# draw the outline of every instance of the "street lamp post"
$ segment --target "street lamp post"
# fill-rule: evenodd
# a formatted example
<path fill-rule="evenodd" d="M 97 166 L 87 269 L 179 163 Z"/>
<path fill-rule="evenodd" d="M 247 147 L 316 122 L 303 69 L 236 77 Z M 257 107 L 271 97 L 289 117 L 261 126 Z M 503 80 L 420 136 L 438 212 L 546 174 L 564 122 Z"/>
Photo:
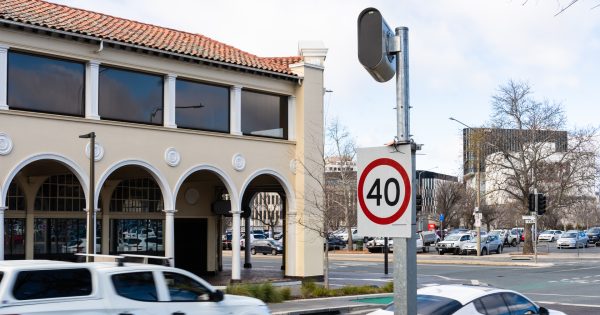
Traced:
<path fill-rule="evenodd" d="M 90 132 L 90 133 L 78 136 L 81 138 L 90 139 L 90 150 L 89 154 L 90 164 L 90 171 L 88 203 L 87 220 L 87 248 L 86 253 L 88 254 L 86 257 L 86 262 L 93 262 L 94 260 L 90 254 L 95 254 L 95 221 L 94 217 L 95 211 L 95 198 L 94 196 L 95 190 L 94 186 L 95 182 L 95 132 Z"/>
<path fill-rule="evenodd" d="M 473 214 L 475 217 L 476 232 L 477 234 L 476 238 L 477 244 L 477 256 L 481 256 L 481 218 L 480 214 L 481 200 L 481 192 L 480 194 L 481 186 L 481 171 L 480 169 L 481 139 L 477 138 L 476 157 L 476 172 L 477 170 L 476 183 L 477 187 L 476 192 L 476 206 Z M 450 116 L 449 119 L 455 121 L 460 124 L 472 130 L 474 129 L 466 124 Z"/>

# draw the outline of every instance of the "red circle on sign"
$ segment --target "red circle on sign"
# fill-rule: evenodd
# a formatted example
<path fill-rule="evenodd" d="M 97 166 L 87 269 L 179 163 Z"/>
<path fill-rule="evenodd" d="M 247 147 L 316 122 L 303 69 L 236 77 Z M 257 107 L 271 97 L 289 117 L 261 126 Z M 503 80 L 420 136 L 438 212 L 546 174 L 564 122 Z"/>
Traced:
<path fill-rule="evenodd" d="M 363 171 L 358 182 L 358 200 L 362 210 L 369 220 L 377 224 L 385 225 L 393 223 L 399 219 L 405 212 L 409 203 L 411 194 L 411 190 L 409 177 L 405 169 L 396 161 L 388 158 L 380 158 L 369 163 Z M 395 169 L 400 175 L 405 188 L 404 189 L 405 197 L 397 211 L 388 217 L 380 217 L 372 213 L 368 208 L 365 202 L 363 194 L 364 183 L 367 176 L 372 170 L 379 166 L 389 166 Z"/>

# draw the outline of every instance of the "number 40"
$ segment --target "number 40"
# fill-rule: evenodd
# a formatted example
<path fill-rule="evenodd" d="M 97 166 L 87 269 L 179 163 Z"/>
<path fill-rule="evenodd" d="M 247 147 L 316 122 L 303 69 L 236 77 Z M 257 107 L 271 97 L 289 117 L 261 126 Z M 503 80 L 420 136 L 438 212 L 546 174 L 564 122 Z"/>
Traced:
<path fill-rule="evenodd" d="M 389 178 L 384 185 L 384 197 L 385 201 L 388 206 L 394 206 L 398 203 L 400 195 L 400 186 L 398 181 L 394 178 Z M 374 182 L 367 195 L 367 199 L 376 199 L 377 206 L 380 206 L 382 197 L 380 190 L 380 180 L 378 177 Z M 393 200 L 390 200 L 388 194 L 388 188 L 391 183 L 395 186 L 395 195 Z"/>

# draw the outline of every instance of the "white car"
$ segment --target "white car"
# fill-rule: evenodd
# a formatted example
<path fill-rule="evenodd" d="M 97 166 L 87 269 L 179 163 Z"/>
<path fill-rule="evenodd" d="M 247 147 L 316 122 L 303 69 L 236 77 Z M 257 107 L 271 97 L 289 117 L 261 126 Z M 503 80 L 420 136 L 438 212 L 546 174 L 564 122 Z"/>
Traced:
<path fill-rule="evenodd" d="M 260 300 L 243 296 L 226 295 L 195 275 L 177 268 L 156 265 L 107 262 L 85 263 L 73 263 L 42 260 L 0 261 L 0 271 L 3 275 L 0 285 L 0 314 L 33 314 L 98 315 L 121 314 L 152 315 L 177 314 L 219 314 L 258 315 L 269 314 L 269 308 Z"/>
<path fill-rule="evenodd" d="M 565 248 L 579 248 L 588 247 L 588 239 L 587 235 L 583 232 L 575 230 L 571 230 L 562 234 L 556 243 L 558 249 Z"/>
<path fill-rule="evenodd" d="M 549 242 L 553 242 L 557 240 L 563 232 L 559 230 L 548 230 L 541 232 L 538 237 L 538 242 L 545 241 Z"/>
<path fill-rule="evenodd" d="M 455 254 L 459 254 L 463 245 L 474 237 L 469 233 L 457 233 L 455 234 L 451 234 L 447 236 L 444 240 L 437 243 L 436 245 L 436 249 L 440 255 L 442 255 L 447 252 L 450 252 Z"/>
<path fill-rule="evenodd" d="M 539 306 L 524 296 L 519 293 L 514 291 L 482 286 L 462 285 L 440 285 L 438 286 L 429 286 L 417 290 L 417 312 L 421 315 L 444 314 L 464 315 L 481 314 L 488 314 L 486 310 L 493 310 L 495 314 L 529 314 L 552 315 L 567 315 L 559 311 L 551 310 Z M 394 314 L 394 304 L 390 303 L 386 308 L 369 313 L 369 315 L 390 315 Z"/>

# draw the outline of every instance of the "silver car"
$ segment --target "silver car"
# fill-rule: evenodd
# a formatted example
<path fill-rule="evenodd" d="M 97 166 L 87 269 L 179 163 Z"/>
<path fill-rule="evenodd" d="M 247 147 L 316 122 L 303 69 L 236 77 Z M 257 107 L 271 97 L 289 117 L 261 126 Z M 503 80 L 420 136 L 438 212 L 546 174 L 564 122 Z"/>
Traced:
<path fill-rule="evenodd" d="M 587 235 L 583 232 L 575 230 L 571 230 L 562 234 L 557 241 L 557 249 L 566 248 L 571 248 L 588 247 L 588 239 Z"/>
<path fill-rule="evenodd" d="M 498 253 L 498 254 L 502 253 L 503 247 L 503 243 L 500 239 L 498 235 L 490 234 L 492 235 L 482 236 L 481 239 L 481 254 L 482 256 L 492 252 Z M 463 244 L 462 244 L 460 252 L 463 254 L 477 253 L 477 242 L 475 237 L 469 241 Z"/>

